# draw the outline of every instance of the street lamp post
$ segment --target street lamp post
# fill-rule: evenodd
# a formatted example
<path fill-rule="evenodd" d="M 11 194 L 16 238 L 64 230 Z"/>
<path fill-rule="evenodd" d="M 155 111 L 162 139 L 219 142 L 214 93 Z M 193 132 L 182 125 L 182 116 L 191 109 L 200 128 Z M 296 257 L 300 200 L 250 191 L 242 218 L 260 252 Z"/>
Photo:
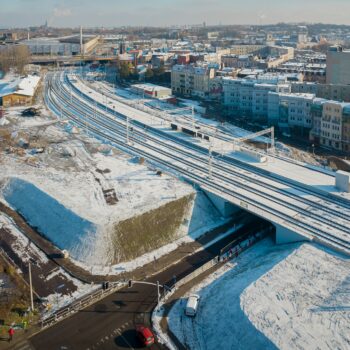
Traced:
<path fill-rule="evenodd" d="M 209 174 L 209 179 L 213 178 L 212 177 L 212 143 L 210 143 L 209 148 L 209 158 L 208 162 L 209 170 L 208 168 Z"/>
<path fill-rule="evenodd" d="M 56 298 L 56 302 L 57 308 L 58 310 L 59 301 L 59 297 L 58 290 L 63 288 L 65 285 L 66 284 L 63 284 L 59 285 L 59 286 L 55 288 Z"/>
<path fill-rule="evenodd" d="M 157 281 L 157 311 L 159 312 L 160 296 L 160 292 L 159 290 L 160 286 L 159 281 Z"/>
<path fill-rule="evenodd" d="M 126 141 L 129 146 L 129 118 L 127 115 L 126 122 Z"/>
<path fill-rule="evenodd" d="M 34 310 L 33 295 L 32 280 L 31 267 L 31 263 L 29 263 L 29 278 L 30 290 L 30 294 L 31 308 L 32 313 Z"/>
<path fill-rule="evenodd" d="M 164 284 L 162 286 L 158 280 L 156 283 L 139 281 L 129 280 L 128 281 L 128 288 L 130 288 L 134 285 L 132 284 L 140 284 L 156 286 L 157 288 L 157 311 L 159 311 L 160 299 L 160 288 L 161 286 L 164 290 L 171 291 L 171 288 Z"/>

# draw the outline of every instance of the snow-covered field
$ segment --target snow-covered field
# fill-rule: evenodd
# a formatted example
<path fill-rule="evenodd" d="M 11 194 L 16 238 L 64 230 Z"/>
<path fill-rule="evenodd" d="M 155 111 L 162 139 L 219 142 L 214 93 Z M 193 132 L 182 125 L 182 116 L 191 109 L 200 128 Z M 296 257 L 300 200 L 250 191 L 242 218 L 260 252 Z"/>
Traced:
<path fill-rule="evenodd" d="M 19 211 L 34 226 L 39 228 L 42 233 L 61 249 L 67 249 L 73 258 L 84 267 L 90 268 L 94 265 L 94 273 L 108 273 L 114 271 L 123 271 L 132 269 L 172 250 L 185 241 L 191 240 L 224 221 L 205 196 L 199 195 L 189 208 L 172 242 L 153 253 L 141 257 L 137 260 L 108 270 L 104 268 L 110 259 L 106 254 L 115 225 L 119 222 L 139 215 L 186 196 L 196 193 L 192 187 L 166 174 L 157 175 L 157 169 L 141 163 L 140 159 L 128 156 L 113 148 L 87 137 L 76 129 L 45 116 L 32 118 L 19 117 L 20 108 L 9 109 L 6 120 L 10 123 L 0 131 L 11 147 L 5 148 L 0 153 L 1 170 L 0 175 L 0 185 L 1 199 Z M 113 189 L 118 201 L 113 205 L 108 205 L 103 191 Z M 26 142 L 30 144 L 26 150 L 22 145 Z M 43 153 L 36 152 L 41 148 L 45 149 Z"/>
<path fill-rule="evenodd" d="M 350 297 L 349 293 L 350 283 L 350 260 L 336 255 L 313 244 L 295 244 L 276 246 L 268 238 L 242 254 L 237 260 L 226 265 L 194 288 L 182 299 L 177 302 L 170 312 L 168 322 L 171 330 L 188 349 L 240 349 L 244 350 L 251 349 L 350 349 Z M 186 317 L 184 311 L 188 294 L 194 292 L 200 294 L 201 298 L 197 316 L 193 319 Z"/>

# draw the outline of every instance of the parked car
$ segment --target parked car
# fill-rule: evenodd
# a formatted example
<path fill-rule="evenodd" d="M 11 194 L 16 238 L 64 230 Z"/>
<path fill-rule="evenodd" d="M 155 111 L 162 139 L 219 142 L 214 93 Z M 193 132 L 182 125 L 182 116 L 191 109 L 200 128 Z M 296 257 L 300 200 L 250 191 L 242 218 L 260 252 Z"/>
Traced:
<path fill-rule="evenodd" d="M 145 346 L 151 346 L 153 343 L 154 345 L 155 340 L 154 336 L 152 332 L 149 328 L 142 325 L 138 325 L 136 328 L 137 336 L 144 347 Z"/>
<path fill-rule="evenodd" d="M 200 298 L 200 296 L 196 294 L 191 294 L 188 299 L 187 302 L 185 310 L 185 315 L 192 317 L 193 317 L 196 315 Z"/>

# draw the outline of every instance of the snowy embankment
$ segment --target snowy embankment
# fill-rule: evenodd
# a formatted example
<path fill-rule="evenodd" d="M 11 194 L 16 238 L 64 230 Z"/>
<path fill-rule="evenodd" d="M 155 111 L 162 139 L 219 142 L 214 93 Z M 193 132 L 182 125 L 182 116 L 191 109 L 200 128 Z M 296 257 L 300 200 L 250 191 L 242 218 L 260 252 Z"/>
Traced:
<path fill-rule="evenodd" d="M 50 119 L 38 117 L 27 119 L 19 117 L 17 110 L 7 113 L 10 124 L 5 131 L 10 153 L 1 153 L 0 199 L 20 212 L 28 222 L 61 249 L 66 249 L 77 264 L 97 274 L 103 274 L 131 270 L 175 249 L 182 243 L 193 240 L 208 230 L 221 224 L 225 221 L 206 197 L 202 194 L 197 194 L 191 186 L 163 173 L 159 175 L 156 169 L 143 163 L 142 159 L 126 156 L 113 148 L 81 135 L 77 129 L 75 134 L 63 124 L 64 130 Z M 154 246 L 149 246 L 139 254 L 137 259 L 119 259 L 123 248 L 118 241 L 118 235 L 125 239 L 131 237 L 128 230 L 121 231 L 119 225 L 124 222 L 123 228 L 128 228 L 127 221 L 136 221 L 134 228 L 144 227 L 140 224 L 143 217 L 173 203 L 187 200 L 188 204 L 179 209 L 173 231 L 168 230 L 168 235 L 161 242 L 159 232 L 162 228 L 155 218 L 148 231 L 154 234 Z M 143 242 L 140 238 L 142 230 L 134 229 L 133 239 L 138 246 Z M 34 137 L 38 140 L 26 149 L 22 148 L 22 140 L 30 140 Z M 115 194 L 116 201 L 112 204 L 108 202 L 113 197 L 106 197 L 105 192 Z M 173 212 L 163 219 L 168 224 L 175 216 Z M 35 149 L 43 149 L 43 153 L 35 152 Z M 134 242 L 125 242 L 131 246 Z"/>
<path fill-rule="evenodd" d="M 3 195 L 6 201 L 17 211 L 21 214 L 32 227 L 36 227 L 38 231 L 51 240 L 54 244 L 62 249 L 66 249 L 75 257 L 79 256 L 82 260 L 86 260 L 89 256 L 89 252 L 91 252 L 98 238 L 96 225 L 84 219 L 65 207 L 54 198 L 50 196 L 31 183 L 18 178 L 9 178 L 6 182 L 3 188 Z"/>
<path fill-rule="evenodd" d="M 201 299 L 198 314 L 193 320 L 184 315 L 184 308 L 186 304 L 186 298 L 180 299 L 170 311 L 168 321 L 170 328 L 180 341 L 190 349 L 282 349 L 350 349 L 350 319 L 349 298 L 350 276 L 349 272 L 350 261 L 312 244 L 299 244 L 276 246 L 269 240 L 264 240 L 242 255 L 232 263 L 227 264 L 223 268 L 194 288 L 187 295 L 194 292 L 201 294 Z"/>

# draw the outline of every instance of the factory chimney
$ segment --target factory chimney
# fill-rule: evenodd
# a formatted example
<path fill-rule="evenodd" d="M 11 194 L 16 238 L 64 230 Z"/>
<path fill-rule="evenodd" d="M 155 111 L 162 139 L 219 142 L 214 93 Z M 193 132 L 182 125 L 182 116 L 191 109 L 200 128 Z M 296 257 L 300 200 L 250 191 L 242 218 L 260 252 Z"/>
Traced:
<path fill-rule="evenodd" d="M 80 26 L 80 52 L 82 56 L 84 52 L 83 51 L 83 37 L 82 30 L 82 26 Z"/>

